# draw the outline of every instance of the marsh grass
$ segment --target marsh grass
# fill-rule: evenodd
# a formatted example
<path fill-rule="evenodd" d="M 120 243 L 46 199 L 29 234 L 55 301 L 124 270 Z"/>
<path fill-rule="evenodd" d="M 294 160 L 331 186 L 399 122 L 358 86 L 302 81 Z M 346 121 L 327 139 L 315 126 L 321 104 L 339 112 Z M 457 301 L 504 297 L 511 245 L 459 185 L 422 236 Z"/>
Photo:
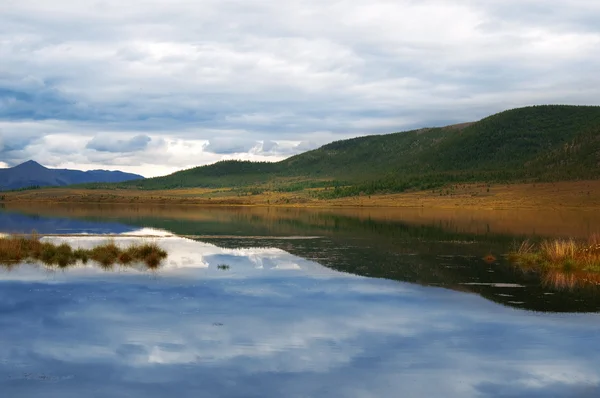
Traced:
<path fill-rule="evenodd" d="M 230 266 L 226 264 L 219 264 L 218 266 L 217 264 L 217 269 L 222 270 L 229 270 L 230 268 Z"/>
<path fill-rule="evenodd" d="M 121 260 L 124 265 L 128 264 L 135 261 L 142 261 L 149 269 L 154 269 L 158 268 L 161 262 L 168 256 L 167 252 L 155 243 L 146 242 L 140 245 L 131 245 L 123 252 Z"/>
<path fill-rule="evenodd" d="M 579 286 L 600 285 L 600 236 L 594 235 L 586 241 L 577 241 L 573 239 L 566 239 L 546 240 L 536 244 L 528 241 L 523 242 L 508 255 L 509 261 L 524 270 L 536 272 L 540 274 L 543 283 L 557 288 L 572 289 Z"/>
<path fill-rule="evenodd" d="M 74 249 L 67 243 L 57 244 L 46 242 L 42 242 L 37 234 L 34 233 L 28 236 L 12 236 L 0 238 L 0 266 L 10 267 L 23 262 L 41 262 L 48 266 L 53 266 L 64 268 L 75 265 L 79 262 L 86 264 L 91 260 L 95 262 L 105 269 L 109 269 L 116 265 L 130 266 L 135 263 L 143 263 L 150 269 L 156 269 L 169 254 L 156 243 L 132 244 L 124 249 L 120 248 L 115 242 L 111 240 L 90 249 L 84 249 L 80 248 Z"/>
<path fill-rule="evenodd" d="M 119 255 L 121 254 L 121 250 L 113 241 L 109 241 L 102 245 L 97 246 L 93 248 L 89 251 L 89 257 L 103 267 L 111 267 L 118 262 Z"/>

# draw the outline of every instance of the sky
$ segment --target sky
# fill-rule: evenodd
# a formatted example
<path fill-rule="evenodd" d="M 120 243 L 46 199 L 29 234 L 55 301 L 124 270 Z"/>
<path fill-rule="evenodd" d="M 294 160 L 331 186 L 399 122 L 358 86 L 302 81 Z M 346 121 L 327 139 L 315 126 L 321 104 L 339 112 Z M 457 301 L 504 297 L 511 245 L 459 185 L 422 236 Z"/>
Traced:
<path fill-rule="evenodd" d="M 600 105 L 600 2 L 589 0 L 329 0 L 194 0 L 117 0 L 92 1 L 78 0 L 1 0 L 0 25 L 0 167 L 11 167 L 31 158 L 49 167 L 120 170 L 156 176 L 225 159 L 241 159 L 275 161 L 341 139 L 477 120 L 499 111 L 538 103 Z"/>

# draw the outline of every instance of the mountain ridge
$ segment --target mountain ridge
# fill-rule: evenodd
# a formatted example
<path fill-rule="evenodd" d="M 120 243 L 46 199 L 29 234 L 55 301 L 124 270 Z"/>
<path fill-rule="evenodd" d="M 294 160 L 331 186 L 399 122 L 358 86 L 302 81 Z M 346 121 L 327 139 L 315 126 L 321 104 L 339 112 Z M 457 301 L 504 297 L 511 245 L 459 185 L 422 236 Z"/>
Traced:
<path fill-rule="evenodd" d="M 87 183 L 118 183 L 133 180 L 143 179 L 144 177 L 140 175 L 120 171 L 92 170 L 86 171 L 66 169 L 54 169 L 48 168 L 33 160 L 29 160 L 11 168 L 0 169 L 0 191 L 4 191 L 34 187 L 63 186 Z"/>

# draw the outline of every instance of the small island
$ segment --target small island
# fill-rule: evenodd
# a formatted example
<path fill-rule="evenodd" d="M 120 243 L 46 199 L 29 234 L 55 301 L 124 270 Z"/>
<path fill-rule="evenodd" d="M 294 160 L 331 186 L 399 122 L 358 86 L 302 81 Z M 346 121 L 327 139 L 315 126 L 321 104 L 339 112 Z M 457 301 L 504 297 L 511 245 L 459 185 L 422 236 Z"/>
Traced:
<path fill-rule="evenodd" d="M 111 240 L 90 249 L 74 248 L 67 243 L 56 244 L 44 241 L 35 232 L 30 235 L 24 236 L 19 235 L 0 237 L 0 264 L 8 267 L 25 262 L 40 262 L 48 266 L 56 266 L 60 268 L 66 268 L 80 263 L 87 264 L 90 260 L 95 262 L 105 269 L 110 268 L 116 264 L 128 266 L 140 263 L 145 264 L 148 269 L 156 269 L 167 256 L 167 252 L 156 243 L 146 242 L 138 244 L 132 244 L 124 248 L 119 247 Z"/>

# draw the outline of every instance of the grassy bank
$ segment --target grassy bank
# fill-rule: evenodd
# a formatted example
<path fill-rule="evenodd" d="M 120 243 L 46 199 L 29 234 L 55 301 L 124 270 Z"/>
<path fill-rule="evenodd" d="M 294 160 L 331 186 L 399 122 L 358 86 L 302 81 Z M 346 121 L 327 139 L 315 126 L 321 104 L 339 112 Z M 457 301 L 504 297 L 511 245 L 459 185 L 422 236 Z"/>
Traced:
<path fill-rule="evenodd" d="M 600 285 L 600 235 L 595 235 L 586 241 L 579 241 L 572 239 L 545 240 L 539 243 L 524 242 L 516 249 L 510 253 L 508 257 L 511 262 L 525 271 L 535 272 L 540 274 L 543 282 L 558 288 L 573 288 L 581 286 Z"/>
<path fill-rule="evenodd" d="M 10 266 L 25 262 L 40 262 L 48 266 L 55 266 L 64 268 L 75 265 L 79 262 L 85 264 L 92 260 L 104 268 L 110 268 L 116 264 L 128 266 L 140 263 L 144 264 L 150 269 L 156 269 L 167 256 L 167 252 L 154 243 L 133 244 L 125 248 L 121 248 L 111 241 L 102 244 L 89 249 L 74 248 L 67 243 L 57 244 L 42 241 L 35 233 L 29 236 L 14 236 L 0 237 L 0 265 Z"/>
<path fill-rule="evenodd" d="M 117 204 L 195 205 L 208 206 L 260 206 L 283 207 L 414 207 L 437 208 L 514 209 L 516 208 L 533 209 L 575 208 L 600 209 L 600 180 L 549 183 L 525 184 L 455 184 L 436 189 L 391 194 L 363 195 L 342 198 L 322 199 L 315 197 L 314 192 L 319 189 L 308 189 L 292 192 L 262 191 L 257 193 L 241 192 L 235 188 L 219 189 L 194 188 L 152 191 L 115 189 L 48 188 L 28 191 L 7 192 L 0 195 L 0 204 L 48 203 Z"/>

